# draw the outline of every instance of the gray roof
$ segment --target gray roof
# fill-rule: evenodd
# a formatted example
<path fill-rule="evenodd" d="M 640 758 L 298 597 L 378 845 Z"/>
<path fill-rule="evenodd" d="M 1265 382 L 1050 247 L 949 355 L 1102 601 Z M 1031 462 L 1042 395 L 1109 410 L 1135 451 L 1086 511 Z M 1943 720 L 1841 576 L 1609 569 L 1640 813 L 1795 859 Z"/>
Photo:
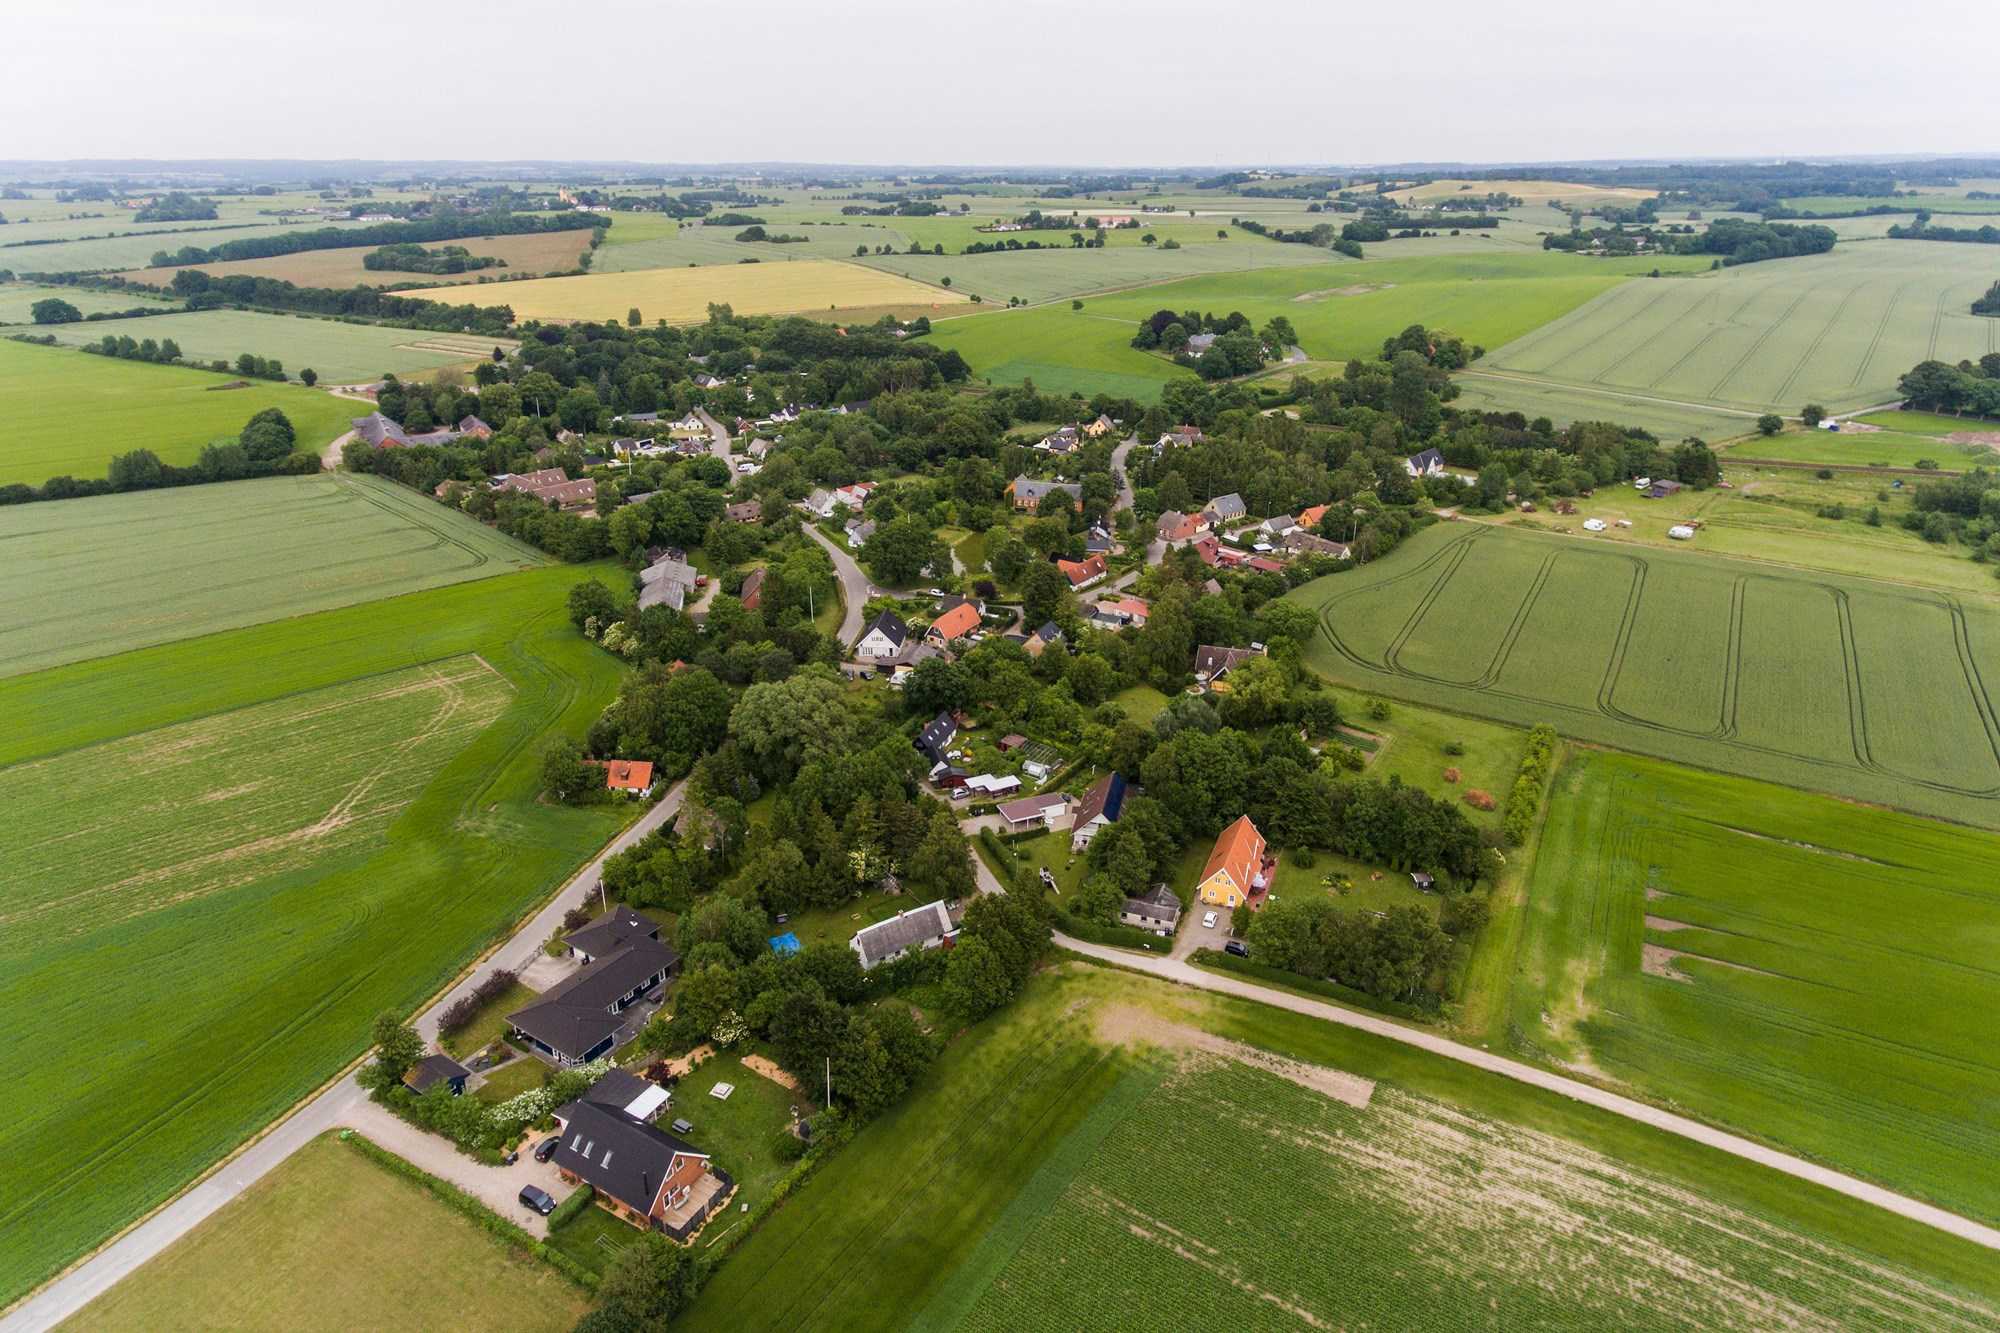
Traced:
<path fill-rule="evenodd" d="M 942 711 L 919 732 L 915 742 L 916 747 L 938 762 L 943 762 L 946 750 L 956 736 L 958 728 L 950 713 Z"/>
<path fill-rule="evenodd" d="M 908 628 L 906 623 L 892 612 L 883 611 L 864 628 L 861 638 L 865 638 L 869 633 L 879 629 L 896 645 L 900 646 L 908 637 Z"/>
<path fill-rule="evenodd" d="M 1205 512 L 1212 514 L 1219 520 L 1227 521 L 1243 517 L 1247 511 L 1245 504 L 1240 495 L 1232 492 L 1215 498 L 1205 506 Z"/>
<path fill-rule="evenodd" d="M 594 958 L 606 955 L 619 946 L 643 938 L 658 940 L 660 928 L 657 923 L 635 910 L 620 904 L 590 923 L 565 937 L 565 943 Z"/>
<path fill-rule="evenodd" d="M 439 1082 L 467 1077 L 470 1071 L 448 1055 L 439 1053 L 426 1056 L 414 1064 L 405 1074 L 404 1083 L 417 1093 L 422 1093 Z"/>
<path fill-rule="evenodd" d="M 1420 471 L 1426 470 L 1433 464 L 1442 467 L 1445 461 L 1440 451 L 1434 447 L 1422 450 L 1408 459 L 1410 466 Z"/>
<path fill-rule="evenodd" d="M 692 566 L 669 555 L 655 562 L 640 572 L 642 587 L 638 601 L 640 609 L 663 603 L 677 610 L 683 609 L 688 592 L 693 588 L 698 573 Z"/>
<path fill-rule="evenodd" d="M 1013 484 L 1016 497 L 1039 500 L 1054 491 L 1065 491 L 1076 499 L 1081 500 L 1082 488 L 1080 484 L 1030 479 L 1024 475 L 1016 478 Z"/>
<path fill-rule="evenodd" d="M 378 411 L 363 417 L 351 419 L 351 424 L 356 432 L 371 445 L 381 445 L 385 440 L 400 444 L 407 438 L 401 426 Z"/>
<path fill-rule="evenodd" d="M 552 1160 L 556 1166 L 582 1179 L 596 1189 L 641 1214 L 648 1214 L 677 1157 L 707 1157 L 685 1141 L 616 1109 L 585 1099 L 566 1105 L 561 1140 Z"/>
<path fill-rule="evenodd" d="M 1244 661 L 1260 655 L 1254 649 L 1203 645 L 1198 648 L 1195 658 L 1193 670 L 1198 675 L 1211 679 Z"/>
<path fill-rule="evenodd" d="M 1125 898 L 1124 910 L 1130 914 L 1165 920 L 1171 922 L 1177 921 L 1182 905 L 1177 896 L 1163 883 L 1154 885 L 1146 894 Z"/>
<path fill-rule="evenodd" d="M 852 937 L 851 945 L 859 955 L 863 968 L 868 969 L 900 954 L 906 950 L 942 940 L 954 930 L 944 902 L 939 900 L 909 910 L 859 931 Z"/>
<path fill-rule="evenodd" d="M 619 947 L 589 964 L 507 1018 L 510 1024 L 570 1058 L 578 1058 L 623 1027 L 623 1015 L 611 1012 L 610 1006 L 651 978 L 672 970 L 679 956 L 668 946 L 647 937 Z"/>

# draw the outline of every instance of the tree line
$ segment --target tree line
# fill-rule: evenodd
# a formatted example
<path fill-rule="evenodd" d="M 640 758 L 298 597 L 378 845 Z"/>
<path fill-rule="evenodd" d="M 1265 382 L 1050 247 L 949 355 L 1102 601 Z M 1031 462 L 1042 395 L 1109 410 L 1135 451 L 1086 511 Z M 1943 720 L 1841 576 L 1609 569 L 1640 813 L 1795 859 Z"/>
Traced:
<path fill-rule="evenodd" d="M 377 224 L 355 228 L 332 227 L 233 239 L 208 248 L 188 246 L 173 252 L 157 251 L 148 263 L 152 268 L 264 258 L 316 250 L 444 241 L 473 237 L 545 233 L 585 228 L 602 229 L 611 225 L 608 215 L 567 212 L 548 214 L 520 214 L 496 211 L 485 213 L 446 212 L 428 219 Z"/>
<path fill-rule="evenodd" d="M 38 488 L 19 483 L 0 485 L 0 504 L 15 504 L 270 476 L 311 474 L 320 470 L 320 456 L 311 449 L 299 449 L 293 425 L 279 408 L 266 408 L 253 415 L 235 438 L 205 445 L 193 466 L 165 464 L 151 449 L 138 448 L 111 458 L 105 478 L 81 479 L 66 475 L 51 478 Z"/>

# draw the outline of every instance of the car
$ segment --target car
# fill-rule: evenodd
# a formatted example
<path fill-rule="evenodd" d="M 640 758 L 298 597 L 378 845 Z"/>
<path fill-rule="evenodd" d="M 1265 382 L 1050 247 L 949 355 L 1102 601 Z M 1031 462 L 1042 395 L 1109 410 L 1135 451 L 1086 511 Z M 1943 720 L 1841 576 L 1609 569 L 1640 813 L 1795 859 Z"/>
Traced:
<path fill-rule="evenodd" d="M 560 1133 L 550 1135 L 537 1145 L 533 1154 L 534 1160 L 539 1163 L 547 1163 L 554 1154 L 560 1143 Z"/>
<path fill-rule="evenodd" d="M 1240 957 L 1249 957 L 1249 948 L 1245 942 L 1233 939 L 1225 942 L 1224 949 L 1226 953 Z"/>
<path fill-rule="evenodd" d="M 1205 913 L 1202 919 L 1203 928 L 1214 929 L 1217 923 L 1217 916 L 1215 912 L 1211 911 Z"/>
<path fill-rule="evenodd" d="M 529 1209 L 545 1217 L 551 1214 L 556 1206 L 556 1201 L 548 1192 L 536 1186 L 530 1185 L 524 1187 L 519 1194 L 519 1201 Z"/>

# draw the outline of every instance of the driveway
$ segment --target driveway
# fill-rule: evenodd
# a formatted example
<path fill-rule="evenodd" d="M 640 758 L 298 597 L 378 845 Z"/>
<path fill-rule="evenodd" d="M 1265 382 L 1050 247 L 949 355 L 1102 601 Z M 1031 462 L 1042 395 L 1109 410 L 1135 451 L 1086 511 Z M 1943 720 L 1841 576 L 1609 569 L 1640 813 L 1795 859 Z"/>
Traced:
<path fill-rule="evenodd" d="M 1126 468 L 1127 457 L 1138 442 L 1136 435 L 1123 441 L 1114 448 L 1111 457 L 1112 474 L 1120 488 L 1114 504 L 1113 512 L 1124 509 L 1131 509 L 1134 505 L 1134 492 Z"/>
<path fill-rule="evenodd" d="M 1220 952 L 1230 936 L 1230 913 L 1222 909 L 1209 908 L 1196 899 L 1190 902 L 1184 910 L 1178 931 L 1168 957 L 1175 961 L 1184 961 L 1198 949 L 1205 948 Z M 1212 928 L 1203 926 L 1203 916 L 1210 911 L 1216 912 L 1216 925 Z"/>
<path fill-rule="evenodd" d="M 507 1167 L 485 1166 L 457 1150 L 448 1140 L 417 1128 L 364 1097 L 350 1105 L 338 1122 L 344 1127 L 355 1129 L 380 1146 L 478 1198 L 499 1215 L 523 1227 L 539 1239 L 547 1235 L 547 1219 L 519 1203 L 519 1190 L 530 1184 L 539 1186 L 560 1202 L 575 1188 L 562 1181 L 554 1165 L 534 1162 L 532 1149 L 544 1136 L 533 1132 L 515 1164 Z"/>

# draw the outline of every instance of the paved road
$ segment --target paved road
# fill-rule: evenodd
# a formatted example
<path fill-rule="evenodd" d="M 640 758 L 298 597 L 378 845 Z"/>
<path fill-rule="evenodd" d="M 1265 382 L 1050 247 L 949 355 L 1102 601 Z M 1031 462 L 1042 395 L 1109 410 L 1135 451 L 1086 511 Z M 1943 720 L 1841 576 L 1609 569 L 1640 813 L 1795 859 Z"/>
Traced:
<path fill-rule="evenodd" d="M 1119 510 L 1134 508 L 1134 493 L 1126 469 L 1126 459 L 1138 442 L 1136 435 L 1123 441 L 1113 449 L 1111 463 L 1114 479 L 1118 481 L 1120 489 L 1114 504 L 1114 513 Z"/>
<path fill-rule="evenodd" d="M 169 1204 L 0 1316 L 0 1333 L 29 1333 L 54 1327 L 181 1237 L 320 1134 L 347 1123 L 366 1128 L 372 1137 L 388 1138 L 380 1122 L 403 1124 L 369 1104 L 352 1071 L 315 1096 Z M 417 1018 L 414 1025 L 427 1040 L 436 1039 L 439 1014 L 495 968 L 520 969 L 536 956 L 571 907 L 597 903 L 604 860 L 627 849 L 678 814 L 686 785 L 682 782 L 608 845 L 508 939 Z M 480 1173 L 491 1173 L 436 1139 L 425 1168 L 480 1187 L 476 1193 L 491 1193 Z"/>
<path fill-rule="evenodd" d="M 802 529 L 830 554 L 841 586 L 845 605 L 845 612 L 839 631 L 839 640 L 844 647 L 850 650 L 861 635 L 864 605 L 871 597 L 881 595 L 883 590 L 874 586 L 849 553 L 814 526 L 809 514 Z"/>
<path fill-rule="evenodd" d="M 1184 962 L 1115 949 L 1056 934 L 1056 943 L 1075 952 L 1192 987 L 1237 996 L 1356 1029 L 1562 1095 L 1837 1192 L 2000 1252 L 2000 1230 L 1646 1103 L 1428 1032 L 1403 1026 L 1386 1019 L 1202 970 Z M 997 891 L 988 887 L 991 874 L 981 874 L 982 890 Z"/>
<path fill-rule="evenodd" d="M 729 471 L 728 487 L 734 487 L 740 476 L 735 470 L 735 464 L 731 450 L 732 437 L 722 423 L 703 409 L 697 408 L 694 413 L 706 426 L 710 435 L 710 453 L 720 460 Z"/>

